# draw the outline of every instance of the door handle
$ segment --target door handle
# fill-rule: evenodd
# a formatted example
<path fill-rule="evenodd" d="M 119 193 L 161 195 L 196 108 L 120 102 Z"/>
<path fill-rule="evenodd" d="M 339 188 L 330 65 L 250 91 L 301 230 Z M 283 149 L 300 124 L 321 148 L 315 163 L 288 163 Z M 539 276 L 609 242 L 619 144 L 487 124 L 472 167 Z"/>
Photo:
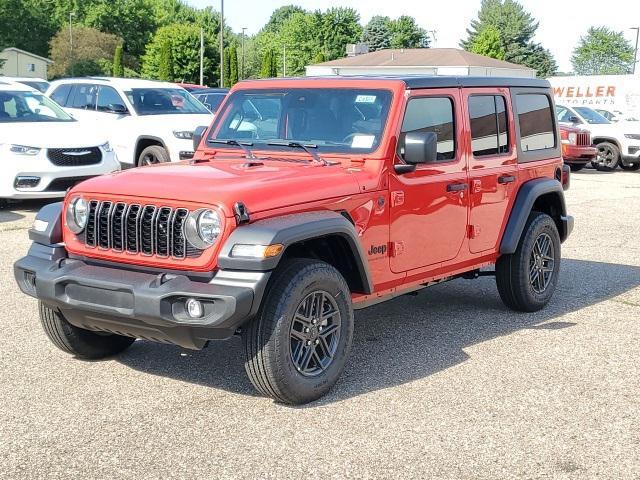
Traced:
<path fill-rule="evenodd" d="M 516 177 L 512 175 L 502 175 L 497 180 L 499 184 L 504 184 L 511 183 L 516 181 Z"/>
<path fill-rule="evenodd" d="M 459 192 L 467 189 L 468 185 L 465 183 L 451 183 L 453 184 L 448 184 L 446 188 L 447 192 Z"/>

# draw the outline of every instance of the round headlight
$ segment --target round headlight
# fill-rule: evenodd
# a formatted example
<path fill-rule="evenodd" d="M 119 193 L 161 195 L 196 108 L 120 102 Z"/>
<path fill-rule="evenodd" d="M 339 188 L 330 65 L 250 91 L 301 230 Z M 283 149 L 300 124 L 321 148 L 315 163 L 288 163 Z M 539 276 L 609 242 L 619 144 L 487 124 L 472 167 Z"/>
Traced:
<path fill-rule="evenodd" d="M 67 225 L 72 232 L 77 234 L 82 232 L 86 226 L 88 215 L 88 203 L 82 197 L 78 197 L 70 202 L 68 206 L 66 218 L 67 222 Z"/>
<path fill-rule="evenodd" d="M 213 245 L 222 232 L 222 220 L 219 214 L 212 210 L 206 209 L 202 209 L 191 213 L 187 219 L 185 230 L 185 235 L 189 243 L 196 248 L 203 250 Z"/>

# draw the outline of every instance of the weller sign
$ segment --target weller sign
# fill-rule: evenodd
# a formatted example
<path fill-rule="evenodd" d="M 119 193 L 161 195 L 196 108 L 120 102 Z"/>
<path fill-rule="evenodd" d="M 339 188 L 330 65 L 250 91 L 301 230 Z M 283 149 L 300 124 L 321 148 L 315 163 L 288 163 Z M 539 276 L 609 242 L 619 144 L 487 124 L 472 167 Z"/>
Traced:
<path fill-rule="evenodd" d="M 593 108 L 601 108 L 613 112 L 630 113 L 640 111 L 640 76 L 628 75 L 607 75 L 605 76 L 580 76 L 552 77 L 548 79 L 552 86 L 556 103 L 574 106 L 587 106 Z"/>

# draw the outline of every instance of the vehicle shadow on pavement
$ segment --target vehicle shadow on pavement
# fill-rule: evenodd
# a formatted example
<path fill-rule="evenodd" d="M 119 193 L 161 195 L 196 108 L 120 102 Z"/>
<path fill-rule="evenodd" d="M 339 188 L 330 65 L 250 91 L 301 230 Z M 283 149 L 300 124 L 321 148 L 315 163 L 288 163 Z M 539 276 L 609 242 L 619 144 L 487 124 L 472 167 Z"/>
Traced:
<path fill-rule="evenodd" d="M 465 361 L 469 358 L 464 349 L 476 344 L 523 329 L 550 330 L 569 328 L 576 324 L 569 321 L 552 321 L 564 314 L 579 310 L 636 288 L 640 285 L 640 267 L 569 259 L 564 259 L 558 289 L 551 303 L 542 311 L 528 314 L 509 311 L 500 301 L 493 277 L 485 277 L 475 280 L 457 280 L 428 288 L 414 296 L 406 296 L 357 312 L 352 352 L 342 378 L 328 395 L 306 407 L 328 404 L 369 392 L 396 386 L 422 378 Z M 250 395 L 256 395 L 244 372 L 241 342 L 237 337 L 224 342 L 211 342 L 209 347 L 199 352 L 190 352 L 174 347 L 139 341 L 117 360 L 134 369 L 183 381 Z"/>
<path fill-rule="evenodd" d="M 7 205 L 0 206 L 0 223 L 6 223 L 23 219 L 26 216 L 20 212 L 24 211 L 29 212 L 36 212 L 45 205 L 59 200 L 54 199 L 52 200 L 33 200 L 10 203 Z"/>

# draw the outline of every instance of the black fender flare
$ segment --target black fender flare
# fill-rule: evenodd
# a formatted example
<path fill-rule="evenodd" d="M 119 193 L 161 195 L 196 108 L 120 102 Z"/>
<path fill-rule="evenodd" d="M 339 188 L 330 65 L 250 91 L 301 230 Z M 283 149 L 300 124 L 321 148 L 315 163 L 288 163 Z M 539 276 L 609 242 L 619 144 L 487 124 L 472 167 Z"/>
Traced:
<path fill-rule="evenodd" d="M 169 153 L 164 141 L 159 137 L 152 135 L 143 134 L 137 137 L 134 144 L 135 146 L 134 150 L 133 167 L 137 166 L 138 158 L 138 154 L 139 156 L 138 150 L 140 142 L 146 140 L 150 140 L 158 143 Z"/>
<path fill-rule="evenodd" d="M 565 240 L 569 234 L 573 225 L 572 218 L 567 216 L 562 184 L 557 179 L 543 178 L 539 178 L 525 182 L 521 187 L 518 192 L 503 235 L 500 246 L 500 254 L 513 254 L 516 250 L 521 236 L 530 213 L 537 199 L 542 195 L 551 194 L 557 195 L 560 206 L 560 219 L 561 227 L 559 232 L 561 241 Z"/>
<path fill-rule="evenodd" d="M 28 232 L 29 237 L 33 242 L 44 245 L 54 245 L 62 242 L 62 216 L 63 202 L 55 202 L 44 206 L 39 210 L 35 217 L 34 226 L 31 227 Z"/>
<path fill-rule="evenodd" d="M 293 244 L 306 240 L 310 240 L 337 234 L 345 240 L 354 258 L 366 294 L 373 293 L 373 285 L 366 257 L 359 240 L 358 234 L 353 224 L 341 214 L 333 211 L 318 211 L 287 215 L 257 221 L 253 223 L 237 227 L 222 246 L 218 258 L 218 266 L 225 270 L 268 271 L 275 269 L 283 255 L 263 259 L 235 257 L 231 256 L 232 247 L 237 244 L 255 244 L 260 245 L 283 244 L 286 249 Z"/>

